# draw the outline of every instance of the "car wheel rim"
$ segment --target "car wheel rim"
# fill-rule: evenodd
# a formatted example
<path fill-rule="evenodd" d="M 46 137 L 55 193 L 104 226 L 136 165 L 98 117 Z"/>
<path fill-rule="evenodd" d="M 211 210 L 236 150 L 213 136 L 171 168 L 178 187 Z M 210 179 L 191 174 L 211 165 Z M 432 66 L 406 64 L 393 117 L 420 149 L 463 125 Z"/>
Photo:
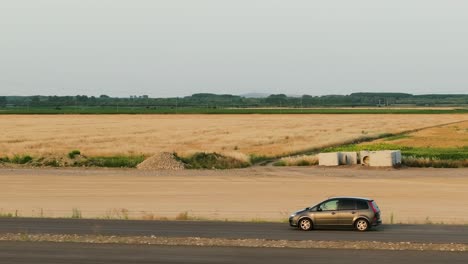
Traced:
<path fill-rule="evenodd" d="M 363 220 L 361 220 L 357 222 L 357 226 L 358 230 L 361 230 L 362 231 L 367 229 L 367 222 Z"/>
<path fill-rule="evenodd" d="M 306 230 L 310 229 L 311 224 L 309 220 L 302 220 L 300 226 L 301 224 L 301 228 L 304 230 Z"/>

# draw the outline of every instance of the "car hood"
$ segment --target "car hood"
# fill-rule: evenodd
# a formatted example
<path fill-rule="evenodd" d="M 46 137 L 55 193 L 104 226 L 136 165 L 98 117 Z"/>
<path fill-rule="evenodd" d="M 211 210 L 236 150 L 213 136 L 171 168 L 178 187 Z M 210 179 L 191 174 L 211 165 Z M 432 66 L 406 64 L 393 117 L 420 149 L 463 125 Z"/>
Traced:
<path fill-rule="evenodd" d="M 293 213 L 295 215 L 300 214 L 307 211 L 308 210 L 310 209 L 308 208 L 304 208 L 304 209 L 297 211 Z"/>

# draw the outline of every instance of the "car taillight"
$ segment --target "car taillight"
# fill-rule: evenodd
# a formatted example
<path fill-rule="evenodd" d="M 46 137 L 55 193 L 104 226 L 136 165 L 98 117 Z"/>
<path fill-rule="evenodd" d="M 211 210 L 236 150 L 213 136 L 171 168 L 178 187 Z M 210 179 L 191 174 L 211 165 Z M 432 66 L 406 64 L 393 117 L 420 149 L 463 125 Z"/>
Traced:
<path fill-rule="evenodd" d="M 370 201 L 369 204 L 372 209 L 375 215 L 376 213 L 377 215 L 377 211 L 375 207 L 374 206 L 372 201 Z"/>

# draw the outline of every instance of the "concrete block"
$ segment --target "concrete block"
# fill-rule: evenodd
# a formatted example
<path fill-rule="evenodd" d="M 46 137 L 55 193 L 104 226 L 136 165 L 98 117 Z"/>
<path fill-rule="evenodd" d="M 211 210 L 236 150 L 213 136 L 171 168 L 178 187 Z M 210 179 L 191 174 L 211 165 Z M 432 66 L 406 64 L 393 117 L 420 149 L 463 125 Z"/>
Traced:
<path fill-rule="evenodd" d="M 370 161 L 371 151 L 360 151 L 359 156 L 360 164 L 364 166 L 370 166 Z"/>
<path fill-rule="evenodd" d="M 393 160 L 392 156 L 393 156 L 392 152 L 386 151 L 374 151 L 376 152 L 372 152 L 370 156 L 370 166 L 377 167 L 389 167 L 393 166 Z"/>
<path fill-rule="evenodd" d="M 342 165 L 353 165 L 358 164 L 358 157 L 357 152 L 338 152 L 340 153 L 340 157 L 339 164 Z"/>
<path fill-rule="evenodd" d="M 322 166 L 337 166 L 341 163 L 339 163 L 339 158 L 340 156 L 338 152 L 334 152 L 332 153 L 320 153 L 319 156 L 319 165 Z"/>
<path fill-rule="evenodd" d="M 401 151 L 397 150 L 388 150 L 384 151 L 362 151 L 360 152 L 360 156 L 361 164 L 366 166 L 381 167 L 388 167 L 397 166 L 401 165 Z"/>
<path fill-rule="evenodd" d="M 401 151 L 399 150 L 396 150 L 392 151 L 393 166 L 400 166 L 402 162 L 402 158 Z"/>

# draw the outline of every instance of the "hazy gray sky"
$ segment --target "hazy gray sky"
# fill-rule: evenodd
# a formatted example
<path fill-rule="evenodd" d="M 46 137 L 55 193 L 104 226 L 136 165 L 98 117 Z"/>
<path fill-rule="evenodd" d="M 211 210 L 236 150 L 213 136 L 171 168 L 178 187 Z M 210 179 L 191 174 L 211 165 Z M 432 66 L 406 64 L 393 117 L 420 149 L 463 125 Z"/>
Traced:
<path fill-rule="evenodd" d="M 56 0 L 0 0 L 0 95 L 74 95 L 79 94 L 124 96 L 145 94 L 156 97 L 181 96 L 202 92 L 240 94 L 250 92 L 263 92 L 297 94 L 346 94 L 358 91 L 388 91 L 417 93 L 468 93 L 468 1 L 462 0 L 327 0 Z"/>

